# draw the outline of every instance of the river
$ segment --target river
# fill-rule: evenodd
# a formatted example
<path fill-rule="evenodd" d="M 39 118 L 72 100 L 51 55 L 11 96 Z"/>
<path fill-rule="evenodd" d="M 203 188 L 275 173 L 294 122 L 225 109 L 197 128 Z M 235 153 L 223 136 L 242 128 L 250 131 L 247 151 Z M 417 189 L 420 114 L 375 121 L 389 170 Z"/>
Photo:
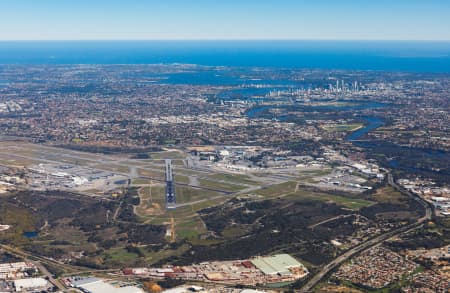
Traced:
<path fill-rule="evenodd" d="M 365 120 L 365 126 L 353 132 L 345 138 L 346 140 L 358 145 L 359 146 L 364 146 L 363 142 L 358 140 L 371 131 L 372 131 L 385 124 L 385 122 L 380 118 L 372 116 L 365 116 L 361 118 Z M 347 106 L 349 105 L 341 106 L 312 106 L 311 108 L 318 109 L 316 108 L 332 109 L 336 110 L 337 109 L 347 110 L 352 109 L 369 109 L 382 107 L 387 106 L 386 104 L 371 102 L 366 103 L 354 106 Z M 253 107 L 246 112 L 247 117 L 251 119 L 257 118 L 265 111 L 273 107 L 280 108 L 280 106 L 264 105 L 261 106 Z M 286 116 L 281 116 L 276 118 L 279 120 L 284 120 L 279 118 L 282 118 Z"/>
<path fill-rule="evenodd" d="M 358 142 L 359 139 L 371 131 L 375 130 L 379 127 L 384 125 L 384 121 L 381 119 L 377 117 L 361 117 L 366 121 L 365 126 L 353 132 L 349 135 L 346 138 L 346 140 L 359 145 L 362 145 L 362 142 Z"/>

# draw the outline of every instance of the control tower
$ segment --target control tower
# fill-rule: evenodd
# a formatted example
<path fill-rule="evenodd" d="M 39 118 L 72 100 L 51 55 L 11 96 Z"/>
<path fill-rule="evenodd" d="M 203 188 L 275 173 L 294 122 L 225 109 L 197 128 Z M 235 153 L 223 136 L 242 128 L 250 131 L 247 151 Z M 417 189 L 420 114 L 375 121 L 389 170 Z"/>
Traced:
<path fill-rule="evenodd" d="M 166 190 L 166 209 L 175 209 L 176 207 L 176 199 L 174 181 L 172 166 L 172 163 L 170 159 L 166 159 L 165 162 L 165 170 Z"/>

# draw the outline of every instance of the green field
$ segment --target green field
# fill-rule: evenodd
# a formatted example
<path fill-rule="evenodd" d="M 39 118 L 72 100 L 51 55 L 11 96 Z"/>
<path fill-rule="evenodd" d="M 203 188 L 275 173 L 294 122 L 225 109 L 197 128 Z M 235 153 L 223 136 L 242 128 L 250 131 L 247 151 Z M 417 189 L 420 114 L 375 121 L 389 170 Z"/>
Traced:
<path fill-rule="evenodd" d="M 175 175 L 174 180 L 175 178 L 175 183 L 179 183 L 188 184 L 189 182 L 189 177 L 187 176 L 183 175 L 173 174 Z"/>
<path fill-rule="evenodd" d="M 206 199 L 218 196 L 220 193 L 197 188 L 195 188 L 184 186 L 176 186 L 176 189 L 177 203 L 187 203 L 200 200 L 202 199 Z"/>
<path fill-rule="evenodd" d="M 150 184 L 150 180 L 148 179 L 136 178 L 138 179 L 133 179 L 132 182 L 133 185 L 145 185 Z"/>
<path fill-rule="evenodd" d="M 130 172 L 129 167 L 125 166 L 118 165 L 114 164 L 98 164 L 91 167 L 96 168 L 102 170 L 106 170 L 115 172 L 124 173 L 128 173 Z"/>
<path fill-rule="evenodd" d="M 311 199 L 321 201 L 332 201 L 340 205 L 353 209 L 357 209 L 374 204 L 374 202 L 362 199 L 352 198 L 342 197 L 344 196 L 333 195 L 302 190 L 295 191 L 296 186 L 297 182 L 290 181 L 290 182 L 281 183 L 281 184 L 274 185 L 255 191 L 256 194 L 261 195 L 267 197 L 275 197 L 285 195 L 289 198 L 296 199 L 300 198 L 305 199 Z"/>
<path fill-rule="evenodd" d="M 176 223 L 175 227 L 176 235 L 178 239 L 195 239 L 201 234 L 206 232 L 206 228 L 204 226 L 200 218 L 199 217 L 195 217 L 187 221 L 179 223 Z"/>
<path fill-rule="evenodd" d="M 327 202 L 328 201 L 334 202 L 339 205 L 352 209 L 356 210 L 361 208 L 375 204 L 375 202 L 370 201 L 362 199 L 345 197 L 337 195 L 333 195 L 329 194 L 312 192 L 308 191 L 300 190 L 288 196 L 295 198 L 308 199 Z"/>
<path fill-rule="evenodd" d="M 391 187 L 390 186 L 386 186 L 377 190 L 377 192 L 373 194 L 371 198 L 375 201 L 382 203 L 397 204 L 405 206 L 409 205 L 408 204 L 408 197 L 397 191 Z"/>
<path fill-rule="evenodd" d="M 179 151 L 163 151 L 165 152 L 161 152 L 151 153 L 151 157 L 154 159 L 185 159 L 186 157 L 186 156 L 183 152 Z"/>
<path fill-rule="evenodd" d="M 245 184 L 252 185 L 259 184 L 259 182 L 249 179 L 252 177 L 245 175 L 238 174 L 220 173 L 216 173 L 218 174 L 211 175 L 207 177 L 213 179 L 217 180 L 221 180 L 236 184 Z"/>
<path fill-rule="evenodd" d="M 260 195 L 267 197 L 275 197 L 287 194 L 294 192 L 297 185 L 297 182 L 291 181 L 287 182 L 286 182 L 279 184 L 272 185 L 268 187 L 265 187 L 255 191 L 254 193 Z"/>
<path fill-rule="evenodd" d="M 237 192 L 246 188 L 245 186 L 232 184 L 231 183 L 219 182 L 206 179 L 199 179 L 200 185 L 202 187 L 213 189 L 222 190 L 228 192 Z"/>
<path fill-rule="evenodd" d="M 160 180 L 164 180 L 165 174 L 164 176 L 164 172 L 161 168 L 161 171 L 148 170 L 138 169 L 138 173 L 140 176 L 154 178 Z"/>
<path fill-rule="evenodd" d="M 106 263 L 117 264 L 117 263 L 126 265 L 134 263 L 134 262 L 138 257 L 139 256 L 135 253 L 131 253 L 126 250 L 127 249 L 121 248 L 116 248 L 107 251 L 104 256 L 105 262 Z"/>

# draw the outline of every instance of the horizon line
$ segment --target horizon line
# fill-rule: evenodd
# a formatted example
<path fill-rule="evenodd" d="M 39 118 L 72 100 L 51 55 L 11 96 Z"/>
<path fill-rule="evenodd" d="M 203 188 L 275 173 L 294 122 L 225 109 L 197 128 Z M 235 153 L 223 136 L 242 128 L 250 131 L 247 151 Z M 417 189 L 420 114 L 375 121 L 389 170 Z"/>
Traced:
<path fill-rule="evenodd" d="M 327 42 L 331 41 L 336 42 L 443 42 L 450 42 L 450 39 L 269 39 L 271 38 L 263 39 L 235 39 L 229 38 L 231 39 L 0 39 L 0 42 L 104 42 L 131 42 L 153 42 L 151 41 L 160 42 L 164 41 L 169 42 L 180 42 L 184 41 L 189 42 L 189 41 L 196 42 L 258 42 L 264 41 L 281 42 L 293 42 L 308 41 Z"/>

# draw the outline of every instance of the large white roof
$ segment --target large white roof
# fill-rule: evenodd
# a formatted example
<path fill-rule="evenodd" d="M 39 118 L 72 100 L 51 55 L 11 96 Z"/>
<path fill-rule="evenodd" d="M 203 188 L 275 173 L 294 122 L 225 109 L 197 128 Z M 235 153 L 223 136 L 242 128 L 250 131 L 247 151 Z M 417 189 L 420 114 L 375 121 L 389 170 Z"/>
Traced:
<path fill-rule="evenodd" d="M 117 288 L 106 282 L 102 280 L 92 278 L 90 282 L 85 282 L 81 284 L 80 284 L 76 286 L 92 293 L 142 293 L 145 292 L 141 289 L 137 287 L 132 286 L 120 287 Z"/>
<path fill-rule="evenodd" d="M 21 291 L 25 289 L 35 288 L 39 288 L 47 286 L 48 284 L 47 280 L 46 280 L 42 278 L 28 278 L 26 279 L 19 279 L 14 281 L 14 285 L 16 289 L 16 291 Z"/>
<path fill-rule="evenodd" d="M 278 254 L 278 255 L 263 257 L 258 257 L 250 261 L 265 274 L 271 275 L 276 274 L 290 274 L 289 268 L 302 267 L 304 266 L 291 256 L 287 254 Z"/>

